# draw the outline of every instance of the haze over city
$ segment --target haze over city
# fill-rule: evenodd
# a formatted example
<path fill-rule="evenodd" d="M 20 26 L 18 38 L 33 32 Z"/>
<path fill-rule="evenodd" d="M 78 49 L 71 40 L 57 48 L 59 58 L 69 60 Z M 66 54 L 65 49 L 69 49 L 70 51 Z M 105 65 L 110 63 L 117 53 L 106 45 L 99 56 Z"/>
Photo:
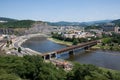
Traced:
<path fill-rule="evenodd" d="M 1 0 L 0 3 L 0 16 L 3 17 L 8 17 L 18 19 L 29 19 L 34 20 L 51 21 L 55 21 L 55 22 L 59 21 L 63 21 L 80 22 L 92 21 L 99 20 L 104 20 L 119 19 L 120 17 L 120 10 L 119 11 L 120 5 L 119 6 L 120 0 Z"/>

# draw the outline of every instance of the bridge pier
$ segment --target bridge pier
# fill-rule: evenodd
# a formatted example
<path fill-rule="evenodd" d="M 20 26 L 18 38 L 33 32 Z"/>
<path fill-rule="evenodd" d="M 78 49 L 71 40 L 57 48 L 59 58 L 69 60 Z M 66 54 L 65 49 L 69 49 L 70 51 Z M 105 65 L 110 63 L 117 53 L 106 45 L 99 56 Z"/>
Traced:
<path fill-rule="evenodd" d="M 57 53 L 52 53 L 51 56 L 51 58 L 55 58 L 56 60 L 57 56 Z"/>
<path fill-rule="evenodd" d="M 74 55 L 74 51 L 72 49 L 70 52 L 69 50 L 69 55 Z"/>
<path fill-rule="evenodd" d="M 57 53 L 50 53 L 41 57 L 45 60 L 49 59 L 54 58 L 56 59 L 57 57 Z"/>
<path fill-rule="evenodd" d="M 88 50 L 89 47 L 87 46 L 83 48 L 86 50 Z"/>
<path fill-rule="evenodd" d="M 57 59 L 57 52 L 55 55 L 55 59 Z"/>
<path fill-rule="evenodd" d="M 47 59 L 51 59 L 51 55 L 49 54 L 47 55 L 45 55 L 45 61 Z"/>

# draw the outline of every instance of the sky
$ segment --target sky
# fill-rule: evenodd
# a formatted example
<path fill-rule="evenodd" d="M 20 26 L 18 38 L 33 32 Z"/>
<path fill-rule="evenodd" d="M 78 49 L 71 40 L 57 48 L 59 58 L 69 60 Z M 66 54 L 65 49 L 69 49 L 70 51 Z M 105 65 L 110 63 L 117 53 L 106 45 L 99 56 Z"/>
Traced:
<path fill-rule="evenodd" d="M 0 17 L 5 17 L 19 19 L 19 20 L 26 19 L 36 20 L 49 21 L 53 22 L 62 21 L 79 22 L 85 22 L 90 21 L 103 20 L 120 19 L 120 0 L 0 0 Z"/>

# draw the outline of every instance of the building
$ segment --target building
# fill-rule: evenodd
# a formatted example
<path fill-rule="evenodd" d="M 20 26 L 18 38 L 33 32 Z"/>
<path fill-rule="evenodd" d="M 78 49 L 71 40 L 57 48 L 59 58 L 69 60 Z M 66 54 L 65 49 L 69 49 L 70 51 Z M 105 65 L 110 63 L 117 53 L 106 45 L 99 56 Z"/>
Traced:
<path fill-rule="evenodd" d="M 115 26 L 114 30 L 116 33 L 120 33 L 120 27 L 119 26 Z"/>
<path fill-rule="evenodd" d="M 114 26 L 112 25 L 107 25 L 103 26 L 103 31 L 108 32 L 113 32 L 114 30 Z"/>

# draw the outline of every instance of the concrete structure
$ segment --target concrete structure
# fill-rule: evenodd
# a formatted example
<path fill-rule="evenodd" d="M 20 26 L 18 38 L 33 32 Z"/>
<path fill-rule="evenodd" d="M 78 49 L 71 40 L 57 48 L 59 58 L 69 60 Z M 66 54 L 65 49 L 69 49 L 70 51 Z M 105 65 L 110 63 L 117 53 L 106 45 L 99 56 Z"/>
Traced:
<path fill-rule="evenodd" d="M 98 41 L 92 41 L 90 42 L 84 43 L 79 45 L 75 45 L 61 49 L 56 51 L 44 54 L 42 54 L 42 56 L 44 59 L 45 60 L 46 59 L 57 58 L 57 54 L 61 54 L 65 52 L 68 52 L 70 55 L 75 53 L 74 52 L 74 51 L 80 49 L 80 48 L 84 48 L 85 50 L 97 44 Z"/>
<path fill-rule="evenodd" d="M 112 25 L 107 25 L 103 26 L 103 31 L 108 32 L 113 32 L 114 30 L 114 26 Z"/>

